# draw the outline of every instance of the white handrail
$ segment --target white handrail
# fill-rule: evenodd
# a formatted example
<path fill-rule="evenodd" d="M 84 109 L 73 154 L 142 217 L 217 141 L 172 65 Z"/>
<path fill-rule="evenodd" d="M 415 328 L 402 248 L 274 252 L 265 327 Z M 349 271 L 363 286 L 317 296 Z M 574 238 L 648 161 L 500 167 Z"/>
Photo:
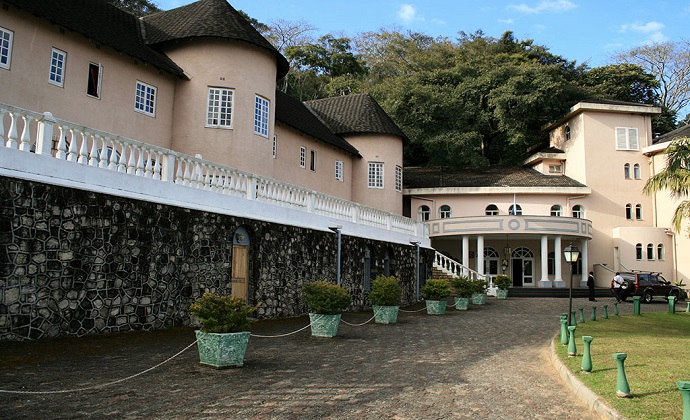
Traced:
<path fill-rule="evenodd" d="M 436 251 L 433 266 L 443 272 L 455 278 L 460 277 L 467 277 L 472 280 L 477 279 L 481 279 L 487 282 L 491 287 L 492 285 L 491 276 L 479 273 L 477 271 L 465 266 L 458 262 Z"/>

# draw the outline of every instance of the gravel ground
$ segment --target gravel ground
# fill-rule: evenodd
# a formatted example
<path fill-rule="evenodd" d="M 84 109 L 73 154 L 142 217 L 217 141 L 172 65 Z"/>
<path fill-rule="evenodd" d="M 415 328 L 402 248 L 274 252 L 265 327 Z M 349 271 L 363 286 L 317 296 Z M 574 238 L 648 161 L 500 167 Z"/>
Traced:
<path fill-rule="evenodd" d="M 193 329 L 184 328 L 161 331 L 113 334 L 74 339 L 49 339 L 30 342 L 0 342 L 0 386 L 3 390 L 56 391 L 87 387 L 122 380 L 114 384 L 95 389 L 48 394 L 20 394 L 0 393 L 0 418 L 12 419 L 89 418 L 202 418 L 301 419 L 318 418 L 341 419 L 384 418 L 407 419 L 427 418 L 552 419 L 597 419 L 561 381 L 548 359 L 548 343 L 559 330 L 559 315 L 567 310 L 569 300 L 556 298 L 515 298 L 504 300 L 489 298 L 485 306 L 472 305 L 467 312 L 450 308 L 445 316 L 432 316 L 422 312 L 400 312 L 397 325 L 368 324 L 358 327 L 341 324 L 337 337 L 329 339 L 311 337 L 308 329 L 283 338 L 251 338 L 243 368 L 217 370 L 199 364 L 195 345 L 160 367 L 132 378 L 121 380 L 157 365 L 195 341 Z M 307 316 L 297 318 L 257 322 L 251 326 L 253 334 L 270 335 L 292 332 L 308 324 Z M 372 313 L 344 313 L 343 319 L 353 324 L 367 321 Z M 643 305 L 643 311 L 667 310 L 665 303 Z M 584 306 L 588 315 L 591 303 L 584 299 L 574 299 L 574 307 Z M 611 299 L 599 299 L 599 317 L 604 303 L 609 303 L 609 314 L 614 313 Z M 632 313 L 632 303 L 621 303 L 621 314 Z M 419 305 L 403 309 L 412 311 L 423 307 Z"/>

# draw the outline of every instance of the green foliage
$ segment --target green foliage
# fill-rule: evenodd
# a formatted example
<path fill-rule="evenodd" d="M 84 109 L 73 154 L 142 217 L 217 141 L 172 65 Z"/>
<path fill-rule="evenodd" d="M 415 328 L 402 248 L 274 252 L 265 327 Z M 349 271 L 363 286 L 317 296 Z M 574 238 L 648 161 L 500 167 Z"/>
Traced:
<path fill-rule="evenodd" d="M 511 278 L 505 275 L 500 274 L 495 277 L 494 282 L 494 283 L 499 289 L 504 290 L 508 290 L 512 283 Z"/>
<path fill-rule="evenodd" d="M 312 313 L 327 314 L 333 315 L 342 313 L 351 302 L 351 297 L 346 289 L 335 284 L 325 281 L 318 281 L 309 283 L 303 285 L 304 301 L 310 309 Z"/>
<path fill-rule="evenodd" d="M 389 276 L 379 275 L 373 280 L 371 290 L 368 296 L 369 301 L 374 305 L 381 306 L 395 306 L 399 305 L 401 296 L 401 289 L 397 278 L 393 276 Z"/>
<path fill-rule="evenodd" d="M 140 17 L 143 16 L 161 11 L 155 3 L 147 0 L 109 0 L 109 4 L 110 3 L 123 10 Z"/>
<path fill-rule="evenodd" d="M 452 280 L 452 286 L 457 297 L 468 298 L 472 295 L 474 291 L 474 287 L 471 281 L 465 276 L 460 276 Z"/>
<path fill-rule="evenodd" d="M 246 330 L 250 323 L 249 316 L 253 313 L 256 308 L 248 305 L 244 299 L 227 295 L 222 296 L 214 293 L 205 293 L 202 297 L 198 298 L 189 308 L 189 313 L 198 316 L 202 325 L 201 330 L 205 332 L 218 333 L 240 332 Z"/>
<path fill-rule="evenodd" d="M 444 279 L 432 279 L 427 280 L 421 291 L 422 297 L 427 300 L 436 300 L 436 301 L 445 299 L 451 295 L 452 291 L 450 283 Z"/>
<path fill-rule="evenodd" d="M 487 282 L 483 280 L 479 279 L 474 279 L 476 280 L 470 280 L 470 281 L 472 285 L 473 293 L 478 294 L 485 294 L 488 286 Z"/>

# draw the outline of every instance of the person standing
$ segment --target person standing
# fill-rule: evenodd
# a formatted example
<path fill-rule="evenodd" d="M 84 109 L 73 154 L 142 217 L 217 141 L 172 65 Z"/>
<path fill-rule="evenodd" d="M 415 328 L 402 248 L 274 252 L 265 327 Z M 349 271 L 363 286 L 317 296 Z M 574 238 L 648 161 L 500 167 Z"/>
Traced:
<path fill-rule="evenodd" d="M 596 303 L 595 294 L 595 286 L 594 275 L 592 271 L 590 271 L 587 281 L 587 286 L 589 290 L 589 301 L 595 301 Z"/>
<path fill-rule="evenodd" d="M 624 282 L 623 278 L 621 277 L 619 272 L 616 272 L 616 274 L 613 279 L 613 287 L 615 296 L 618 303 L 622 302 L 621 301 L 621 298 L 622 286 Z"/>

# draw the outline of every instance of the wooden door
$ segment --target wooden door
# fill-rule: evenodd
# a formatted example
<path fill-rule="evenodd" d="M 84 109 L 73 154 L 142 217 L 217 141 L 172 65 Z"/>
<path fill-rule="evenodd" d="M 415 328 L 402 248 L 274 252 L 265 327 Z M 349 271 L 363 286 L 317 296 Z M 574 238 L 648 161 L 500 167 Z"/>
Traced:
<path fill-rule="evenodd" d="M 233 245 L 232 252 L 232 278 L 231 276 L 232 287 L 231 292 L 232 296 L 241 298 L 247 300 L 248 294 L 248 246 L 244 245 Z"/>

